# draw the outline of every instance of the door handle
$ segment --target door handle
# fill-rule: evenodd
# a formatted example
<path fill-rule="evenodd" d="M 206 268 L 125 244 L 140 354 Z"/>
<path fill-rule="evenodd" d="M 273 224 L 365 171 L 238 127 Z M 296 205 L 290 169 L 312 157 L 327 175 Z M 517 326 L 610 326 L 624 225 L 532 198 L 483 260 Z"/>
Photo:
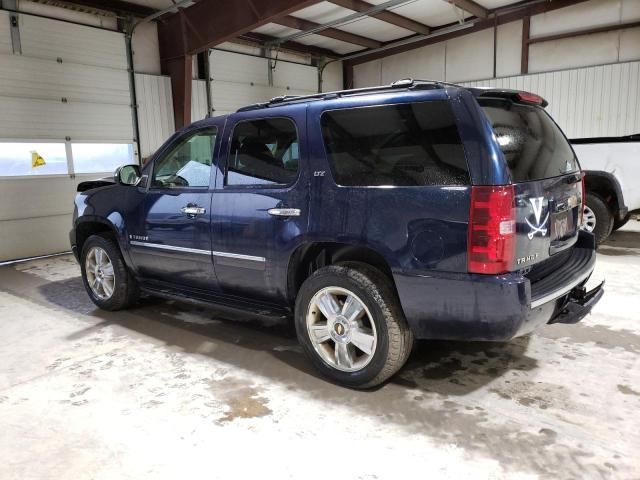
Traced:
<path fill-rule="evenodd" d="M 182 207 L 181 211 L 186 215 L 191 218 L 192 218 L 198 215 L 205 214 L 206 212 L 206 208 L 191 205 L 187 205 L 189 206 Z"/>
<path fill-rule="evenodd" d="M 282 217 L 289 217 L 300 216 L 301 212 L 300 209 L 294 208 L 272 208 L 267 211 L 271 216 Z"/>

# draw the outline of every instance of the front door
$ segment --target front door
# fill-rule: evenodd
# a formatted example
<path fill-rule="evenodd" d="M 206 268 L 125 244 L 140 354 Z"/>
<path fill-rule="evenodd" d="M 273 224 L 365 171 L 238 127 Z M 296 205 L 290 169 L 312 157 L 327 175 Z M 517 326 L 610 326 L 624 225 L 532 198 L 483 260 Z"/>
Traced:
<path fill-rule="evenodd" d="M 138 207 L 139 231 L 129 230 L 129 239 L 133 260 L 141 277 L 151 280 L 159 280 L 185 287 L 217 289 L 211 254 L 211 198 L 210 182 L 213 176 L 212 168 L 218 128 L 211 127 L 190 132 L 175 140 L 154 162 L 148 189 Z"/>
<path fill-rule="evenodd" d="M 214 192 L 212 220 L 213 224 L 212 246 L 216 276 L 223 291 L 231 294 L 266 300 L 283 299 L 286 293 L 286 277 L 289 255 L 306 230 L 308 215 L 308 187 L 304 172 L 305 145 L 304 138 L 304 108 L 294 115 L 278 116 L 276 108 L 263 118 L 255 119 L 255 112 L 240 113 L 228 118 L 224 136 L 228 143 L 222 146 L 220 158 L 226 157 L 225 174 L 219 176 Z"/>

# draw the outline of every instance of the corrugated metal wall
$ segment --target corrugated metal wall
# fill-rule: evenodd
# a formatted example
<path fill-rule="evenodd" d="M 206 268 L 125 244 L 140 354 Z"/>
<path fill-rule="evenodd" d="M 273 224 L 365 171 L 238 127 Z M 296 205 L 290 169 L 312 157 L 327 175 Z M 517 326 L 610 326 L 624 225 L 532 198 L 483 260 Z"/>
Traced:
<path fill-rule="evenodd" d="M 140 135 L 141 158 L 145 159 L 157 150 L 174 131 L 174 115 L 172 102 L 171 81 L 169 77 L 156 75 L 136 74 L 135 79 L 138 109 L 138 116 Z"/>
<path fill-rule="evenodd" d="M 547 109 L 569 138 L 580 138 L 614 136 L 622 136 L 640 133 L 640 61 L 615 64 L 509 77 L 463 83 L 467 86 L 509 88 L 524 90 L 540 94 L 550 103 Z"/>
<path fill-rule="evenodd" d="M 207 115 L 206 81 L 202 80 L 193 80 L 192 84 L 191 115 L 192 122 L 204 119 Z"/>

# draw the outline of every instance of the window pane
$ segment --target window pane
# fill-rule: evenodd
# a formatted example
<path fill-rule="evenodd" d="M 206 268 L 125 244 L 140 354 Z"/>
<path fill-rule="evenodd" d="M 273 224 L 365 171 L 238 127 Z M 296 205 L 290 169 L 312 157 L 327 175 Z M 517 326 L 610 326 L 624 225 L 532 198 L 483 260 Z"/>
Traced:
<path fill-rule="evenodd" d="M 333 174 L 338 184 L 348 186 L 414 186 L 437 185 L 465 185 L 470 183 L 464 152 L 450 105 L 445 101 L 426 102 L 347 109 L 324 112 L 321 118 L 323 136 Z"/>
<path fill-rule="evenodd" d="M 553 177 L 568 173 L 578 171 L 578 164 L 568 142 L 561 131 L 542 108 L 532 106 L 515 104 L 510 101 L 484 99 L 479 102 L 484 112 L 491 122 L 498 143 L 504 155 L 512 174 L 514 181 L 521 182 Z"/>
<path fill-rule="evenodd" d="M 122 165 L 133 163 L 133 146 L 130 144 L 102 144 L 74 143 L 72 146 L 72 151 L 75 173 L 114 172 L 116 168 Z"/>
<path fill-rule="evenodd" d="M 65 143 L 0 143 L 0 176 L 52 175 L 53 174 L 68 174 Z"/>
<path fill-rule="evenodd" d="M 291 120 L 283 118 L 273 118 L 238 123 L 234 129 L 226 179 L 227 185 L 267 185 L 280 184 L 284 185 L 292 183 L 297 176 L 299 159 L 298 140 L 295 124 Z"/>
<path fill-rule="evenodd" d="M 210 182 L 211 167 L 216 138 L 216 129 L 210 129 L 198 132 L 191 136 L 179 140 L 176 146 L 163 158 L 156 162 L 152 186 L 162 188 L 208 187 Z"/>

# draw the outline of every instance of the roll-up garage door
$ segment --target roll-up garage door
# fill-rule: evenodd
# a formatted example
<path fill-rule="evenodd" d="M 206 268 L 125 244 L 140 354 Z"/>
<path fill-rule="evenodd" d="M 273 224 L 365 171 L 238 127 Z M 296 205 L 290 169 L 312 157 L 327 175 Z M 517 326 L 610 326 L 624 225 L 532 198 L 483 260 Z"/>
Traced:
<path fill-rule="evenodd" d="M 71 226 L 75 188 L 80 181 L 110 175 L 119 164 L 135 162 L 130 94 L 124 35 L 120 33 L 24 14 L 18 14 L 17 28 L 10 26 L 10 13 L 0 11 L 0 261 L 59 252 L 69 250 L 68 232 Z"/>
<path fill-rule="evenodd" d="M 280 95 L 304 95 L 317 93 L 317 67 L 280 60 L 275 62 L 270 86 L 268 60 L 255 56 L 219 50 L 212 50 L 210 58 L 210 65 L 212 77 L 211 87 L 213 115 L 220 115 L 234 112 L 240 107 L 254 103 L 263 102 Z"/>

